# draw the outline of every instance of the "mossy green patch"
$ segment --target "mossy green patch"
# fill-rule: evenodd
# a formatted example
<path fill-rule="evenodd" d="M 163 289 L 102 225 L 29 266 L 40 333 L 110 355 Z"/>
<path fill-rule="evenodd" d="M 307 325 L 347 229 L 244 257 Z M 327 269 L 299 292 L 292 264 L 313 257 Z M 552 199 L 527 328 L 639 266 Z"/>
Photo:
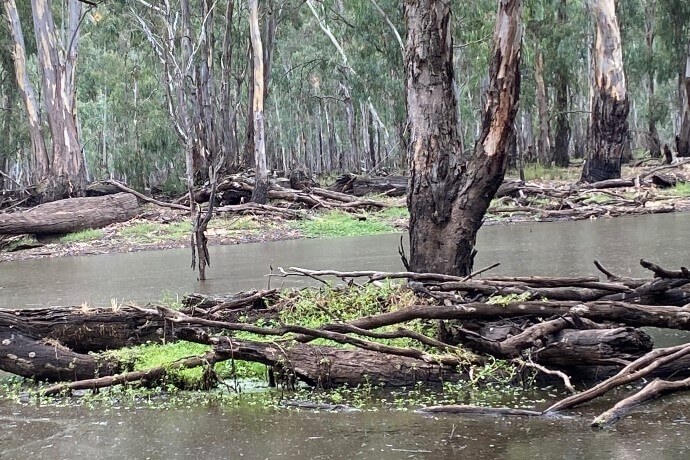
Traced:
<path fill-rule="evenodd" d="M 677 182 L 675 186 L 672 188 L 673 192 L 674 195 L 684 197 L 690 197 L 690 182 Z"/>
<path fill-rule="evenodd" d="M 338 211 L 332 211 L 318 215 L 313 219 L 297 222 L 296 224 L 305 236 L 310 237 L 332 237 L 355 236 L 368 235 L 394 232 L 395 230 L 391 225 L 378 219 L 370 214 L 360 214 L 354 215 Z"/>
<path fill-rule="evenodd" d="M 103 237 L 103 233 L 102 230 L 96 229 L 86 229 L 81 231 L 70 233 L 59 238 L 59 242 L 64 244 L 86 242 L 97 240 Z"/>
<path fill-rule="evenodd" d="M 577 180 L 582 171 L 578 168 L 564 168 L 552 166 L 546 166 L 536 163 L 526 165 L 523 169 L 526 181 L 541 180 L 566 180 L 570 181 Z M 513 174 L 517 174 L 514 171 Z"/>
<path fill-rule="evenodd" d="M 133 225 L 122 228 L 118 234 L 123 237 L 134 242 L 156 242 L 170 240 L 174 240 L 188 237 L 192 229 L 192 224 L 188 221 L 179 221 L 166 224 L 147 222 L 138 222 Z"/>

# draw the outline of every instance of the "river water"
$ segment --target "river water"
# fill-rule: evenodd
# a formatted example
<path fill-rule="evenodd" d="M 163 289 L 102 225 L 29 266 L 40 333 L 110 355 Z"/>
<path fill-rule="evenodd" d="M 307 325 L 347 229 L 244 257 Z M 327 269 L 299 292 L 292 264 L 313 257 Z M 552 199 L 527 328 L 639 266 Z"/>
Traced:
<path fill-rule="evenodd" d="M 223 406 L 215 404 L 184 404 L 163 410 L 132 406 L 59 407 L 52 405 L 21 404 L 0 400 L 0 458 L 36 459 L 81 458 L 179 458 L 400 459 L 404 458 L 437 459 L 473 458 L 486 459 L 690 459 L 690 398 L 677 395 L 643 407 L 618 424 L 616 431 L 591 431 L 589 421 L 608 406 L 605 400 L 585 406 L 567 418 L 539 419 L 463 416 L 430 416 L 380 407 L 378 411 L 339 413 Z M 266 274 L 280 266 L 346 270 L 363 269 L 402 270 L 397 253 L 399 234 L 373 237 L 293 241 L 213 248 L 209 281 L 197 282 L 189 268 L 189 251 L 175 250 L 0 263 L 0 307 L 9 308 L 80 304 L 109 305 L 111 299 L 145 301 L 192 292 L 223 293 L 267 286 Z M 501 265 L 492 274 L 597 275 L 591 261 L 596 258 L 615 273 L 631 276 L 650 276 L 638 264 L 641 257 L 672 268 L 687 264 L 688 214 L 663 215 L 576 222 L 525 224 L 481 229 L 476 268 L 500 261 Z M 507 405 L 528 405 L 540 410 L 553 399 L 537 393 L 526 399 L 506 400 Z M 301 283 L 305 280 L 272 278 L 272 285 Z"/>
<path fill-rule="evenodd" d="M 110 305 L 111 300 L 144 302 L 158 300 L 163 296 L 198 292 L 210 294 L 227 293 L 269 286 L 266 275 L 279 267 L 294 266 L 315 269 L 399 271 L 403 269 L 398 252 L 400 234 L 368 237 L 284 241 L 216 247 L 210 248 L 212 265 L 207 271 L 208 280 L 199 283 L 190 267 L 190 250 L 182 249 L 7 262 L 0 263 L 0 308 L 26 308 L 56 305 L 78 305 L 84 302 L 94 305 Z M 554 276 L 599 275 L 592 262 L 595 258 L 615 273 L 628 276 L 651 276 L 638 264 L 641 257 L 673 269 L 688 263 L 687 245 L 690 214 L 662 214 L 636 217 L 573 222 L 525 223 L 506 226 L 491 226 L 480 229 L 475 269 L 498 262 L 502 264 L 488 273 L 496 275 L 549 275 Z M 300 285 L 304 280 L 272 278 L 271 286 Z"/>

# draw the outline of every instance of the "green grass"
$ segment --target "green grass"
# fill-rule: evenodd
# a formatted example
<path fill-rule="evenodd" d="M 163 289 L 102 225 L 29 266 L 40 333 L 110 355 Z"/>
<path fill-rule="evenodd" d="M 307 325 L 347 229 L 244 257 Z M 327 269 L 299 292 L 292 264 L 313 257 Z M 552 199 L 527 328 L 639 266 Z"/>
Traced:
<path fill-rule="evenodd" d="M 375 214 L 376 218 L 394 218 L 392 219 L 401 218 L 409 218 L 409 210 L 405 207 L 390 207 L 378 212 Z"/>
<path fill-rule="evenodd" d="M 209 222 L 208 229 L 219 229 L 231 231 L 256 230 L 261 228 L 261 224 L 252 216 L 238 216 L 240 217 L 226 218 L 214 218 Z"/>
<path fill-rule="evenodd" d="M 690 197 L 690 182 L 677 182 L 675 186 L 673 188 L 673 194 L 678 196 L 685 197 Z"/>
<path fill-rule="evenodd" d="M 99 239 L 103 237 L 103 231 L 96 229 L 88 229 L 76 232 L 65 235 L 59 238 L 59 241 L 64 244 L 74 243 L 87 242 Z"/>
<path fill-rule="evenodd" d="M 391 225 L 378 219 L 370 214 L 362 214 L 355 216 L 339 211 L 332 211 L 320 215 L 312 220 L 301 221 L 296 224 L 306 237 L 332 237 L 355 236 L 368 235 L 394 232 L 395 230 Z"/>
<path fill-rule="evenodd" d="M 164 224 L 145 222 L 141 222 L 124 228 L 118 233 L 123 237 L 138 242 L 153 242 L 179 239 L 188 237 L 192 229 L 192 224 L 188 221 L 180 221 L 172 223 Z"/>
<path fill-rule="evenodd" d="M 541 164 L 536 163 L 534 164 L 529 164 L 524 167 L 525 181 L 542 180 L 567 180 L 571 181 L 579 179 L 579 177 L 582 169 L 573 167 L 569 168 L 554 167 L 541 165 Z M 511 174 L 518 175 L 514 170 Z"/>

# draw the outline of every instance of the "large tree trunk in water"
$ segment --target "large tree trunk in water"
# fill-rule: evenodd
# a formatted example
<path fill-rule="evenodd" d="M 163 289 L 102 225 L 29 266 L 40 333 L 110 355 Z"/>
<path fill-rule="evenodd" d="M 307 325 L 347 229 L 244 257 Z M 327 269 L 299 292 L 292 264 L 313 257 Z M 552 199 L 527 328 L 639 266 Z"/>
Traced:
<path fill-rule="evenodd" d="M 248 0 L 250 13 L 249 17 L 253 62 L 253 92 L 252 105 L 254 140 L 254 155 L 256 170 L 255 186 L 252 195 L 252 201 L 256 203 L 265 204 L 267 200 L 268 182 L 268 176 L 265 146 L 264 119 L 263 111 L 264 103 L 264 74 L 263 51 L 259 27 L 258 12 L 258 0 Z"/>
<path fill-rule="evenodd" d="M 621 177 L 621 164 L 628 137 L 628 123 L 629 101 L 627 97 L 625 77 L 623 66 L 620 32 L 615 11 L 615 0 L 593 0 L 593 13 L 596 23 L 596 35 L 594 53 L 594 86 L 590 127 L 589 149 L 582 173 L 582 180 L 586 182 L 594 182 Z"/>
<path fill-rule="evenodd" d="M 101 228 L 116 222 L 126 221 L 134 217 L 138 211 L 138 203 L 135 196 L 127 193 L 120 193 L 101 197 L 93 197 L 73 198 L 46 203 L 29 210 L 21 212 L 0 214 L 0 234 L 63 234 L 93 228 Z"/>
<path fill-rule="evenodd" d="M 8 0 L 3 3 L 9 28 L 14 42 L 12 55 L 17 83 L 26 109 L 33 154 L 31 176 L 35 182 L 43 181 L 49 176 L 50 162 L 48 155 L 39 114 L 39 106 L 32 83 L 29 77 L 26 56 L 26 48 L 15 0 Z"/>
<path fill-rule="evenodd" d="M 31 0 L 34 25 L 45 108 L 52 140 L 52 165 L 49 183 L 43 193 L 46 200 L 82 194 L 87 180 L 81 144 L 78 136 L 76 116 L 76 98 L 75 71 L 77 51 L 79 40 L 78 26 L 81 15 L 81 3 L 77 0 L 69 0 L 68 23 L 66 42 L 61 44 L 57 40 L 58 35 L 52 16 L 50 2 L 43 0 Z"/>
<path fill-rule="evenodd" d="M 680 131 L 676 141 L 678 153 L 678 156 L 686 157 L 690 156 L 690 44 L 689 44 L 686 58 L 686 62 L 684 75 L 681 79 L 679 91 L 681 91 L 683 102 L 681 124 Z"/>
<path fill-rule="evenodd" d="M 408 31 L 405 65 L 408 118 L 410 129 L 409 157 L 410 175 L 408 192 L 408 206 L 410 210 L 411 270 L 466 275 L 471 271 L 474 259 L 476 236 L 486 209 L 503 179 L 508 153 L 514 138 L 513 124 L 519 93 L 519 65 L 521 38 L 521 0 L 500 0 L 495 30 L 490 72 L 490 81 L 481 134 L 471 156 L 463 156 L 456 122 L 457 112 L 453 89 L 453 46 L 450 25 L 450 2 L 446 0 L 407 1 L 404 5 Z"/>

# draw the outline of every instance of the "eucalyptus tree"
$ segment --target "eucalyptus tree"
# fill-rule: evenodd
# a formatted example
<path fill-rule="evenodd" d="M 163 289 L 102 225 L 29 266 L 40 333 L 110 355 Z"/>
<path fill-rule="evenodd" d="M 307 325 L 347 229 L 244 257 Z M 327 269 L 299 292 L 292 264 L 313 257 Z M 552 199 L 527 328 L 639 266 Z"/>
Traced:
<path fill-rule="evenodd" d="M 659 74 L 677 79 L 676 120 L 676 148 L 679 156 L 690 156 L 690 64 L 688 60 L 690 53 L 690 3 L 685 0 L 658 0 L 658 38 L 669 50 L 669 57 L 660 64 Z"/>
<path fill-rule="evenodd" d="M 410 171 L 408 202 L 410 213 L 410 270 L 465 275 L 471 273 L 475 252 L 476 234 L 491 200 L 503 179 L 509 149 L 514 140 L 513 126 L 519 97 L 520 79 L 519 69 L 522 28 L 520 0 L 499 0 L 490 61 L 489 81 L 481 133 L 471 154 L 467 154 L 460 149 L 456 103 L 453 88 L 453 39 L 450 33 L 451 9 L 449 0 L 405 0 L 405 15 L 408 31 L 405 62 L 408 121 L 410 129 L 409 157 Z"/>
<path fill-rule="evenodd" d="M 14 64 L 16 77 L 21 90 L 30 126 L 34 164 L 37 169 L 36 178 L 42 180 L 40 191 L 41 199 L 50 200 L 71 195 L 81 195 L 87 180 L 86 167 L 79 135 L 76 114 L 76 64 L 79 46 L 82 15 L 82 3 L 77 0 L 69 0 L 61 4 L 66 8 L 59 12 L 62 19 L 62 31 L 55 26 L 52 8 L 58 8 L 46 0 L 31 0 L 32 21 L 37 49 L 37 57 L 43 106 L 50 135 L 51 154 L 47 154 L 47 149 L 42 141 L 41 122 L 37 114 L 35 91 L 28 77 L 25 41 L 15 1 L 7 0 L 3 4 L 14 42 Z"/>
<path fill-rule="evenodd" d="M 261 204 L 265 204 L 267 200 L 268 184 L 268 176 L 264 128 L 264 64 L 264 53 L 259 26 L 259 11 L 258 0 L 248 0 L 249 14 L 249 23 L 253 64 L 252 80 L 253 89 L 251 93 L 252 97 L 252 110 L 251 117 L 253 121 L 252 125 L 254 150 L 254 161 L 256 169 L 254 189 L 252 193 L 252 201 Z"/>
<path fill-rule="evenodd" d="M 589 149 L 582 173 L 582 181 L 593 182 L 620 177 L 622 159 L 628 136 L 628 122 L 629 102 L 623 65 L 620 33 L 615 8 L 615 0 L 592 0 L 592 15 L 596 25 L 596 36 L 593 51 L 593 73 L 589 141 Z"/>

